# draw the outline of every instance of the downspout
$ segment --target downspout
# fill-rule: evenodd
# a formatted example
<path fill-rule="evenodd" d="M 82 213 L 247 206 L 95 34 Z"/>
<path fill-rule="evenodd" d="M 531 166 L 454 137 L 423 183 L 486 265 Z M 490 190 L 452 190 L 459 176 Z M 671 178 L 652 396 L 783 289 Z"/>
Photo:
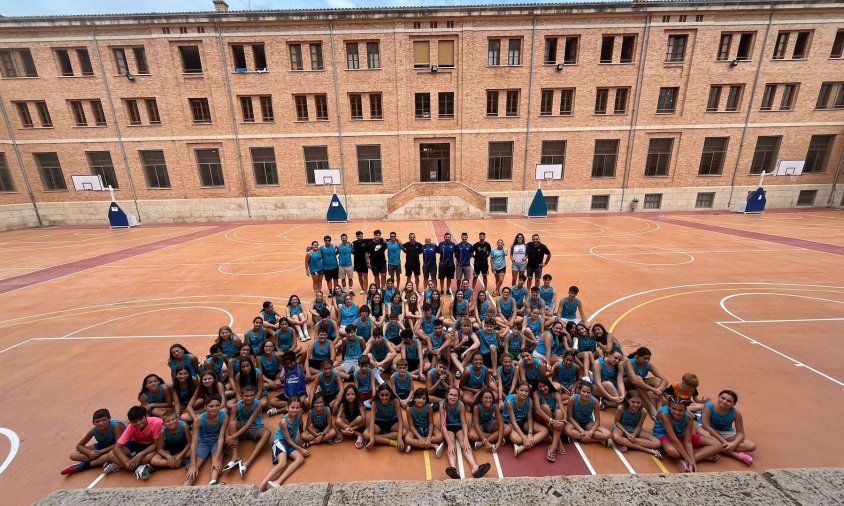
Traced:
<path fill-rule="evenodd" d="M 629 179 L 630 170 L 632 162 L 632 157 L 635 139 L 635 132 L 642 86 L 643 75 L 646 61 L 647 51 L 646 51 L 649 38 L 649 34 L 651 23 L 651 15 L 649 14 L 645 17 L 645 22 L 640 53 L 640 63 L 637 72 L 636 85 L 636 90 L 633 101 L 630 124 L 628 131 L 627 146 L 620 202 L 619 203 L 619 211 L 623 211 L 624 200 Z"/>
<path fill-rule="evenodd" d="M 536 16 L 534 15 L 532 19 L 532 26 L 530 52 L 530 65 L 528 89 L 527 115 L 525 138 L 523 169 L 522 200 L 522 214 L 527 212 L 526 204 L 526 188 L 528 161 L 529 144 L 532 110 L 532 88 L 534 72 L 534 61 L 535 57 L 534 52 L 536 29 Z"/>
<path fill-rule="evenodd" d="M 832 182 L 830 195 L 826 207 L 834 207 L 834 196 L 836 189 L 836 183 L 842 171 L 842 167 L 844 167 L 844 145 L 842 145 L 842 149 L 837 166 L 835 177 L 834 177 Z"/>
<path fill-rule="evenodd" d="M 343 189 L 345 207 L 348 214 L 349 208 L 346 187 L 346 181 L 344 157 L 344 150 L 342 134 L 342 119 L 339 90 L 334 42 L 333 23 L 329 23 L 329 29 L 331 53 L 332 71 L 334 86 L 335 100 L 337 112 L 337 119 L 338 141 L 340 153 L 341 173 L 342 171 L 341 181 Z"/>
<path fill-rule="evenodd" d="M 758 86 L 765 57 L 770 30 L 771 28 L 774 12 L 773 9 L 769 15 L 769 20 L 765 33 L 764 40 L 759 59 L 759 64 L 756 72 L 743 128 L 738 152 L 730 185 L 730 190 L 727 207 L 729 209 L 731 205 L 736 180 L 740 162 L 743 152 L 751 115 L 752 109 Z"/>
<path fill-rule="evenodd" d="M 111 110 L 111 114 L 118 140 L 119 147 L 124 164 L 131 190 L 139 223 L 142 222 L 137 195 L 132 175 L 129 166 L 127 155 L 112 96 L 107 82 L 107 78 L 96 34 L 96 29 L 92 26 L 92 36 L 102 77 L 102 81 L 108 102 Z"/>
<path fill-rule="evenodd" d="M 21 153 L 10 121 L 6 110 L 4 100 L 0 96 L 0 112 L 2 112 L 3 118 L 9 133 L 12 144 L 14 149 L 21 173 L 26 189 L 31 201 L 40 227 L 44 226 L 28 177 L 25 170 Z"/>
<path fill-rule="evenodd" d="M 228 61 L 226 57 L 225 48 L 221 30 L 219 25 L 219 21 L 215 21 L 214 24 L 217 35 L 222 65 L 223 75 L 226 85 L 229 104 L 229 108 L 232 130 L 234 137 L 243 192 L 247 213 L 247 218 L 252 219 L 249 199 L 243 159 L 240 142 L 236 116 L 236 111 L 228 67 Z"/>

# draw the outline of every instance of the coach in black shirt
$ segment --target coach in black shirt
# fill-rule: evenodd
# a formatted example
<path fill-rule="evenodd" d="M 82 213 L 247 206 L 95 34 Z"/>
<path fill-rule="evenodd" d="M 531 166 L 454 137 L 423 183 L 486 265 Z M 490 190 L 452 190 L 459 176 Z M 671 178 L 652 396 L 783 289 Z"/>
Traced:
<path fill-rule="evenodd" d="M 387 263 L 386 256 L 387 248 L 387 244 L 382 238 L 380 229 L 373 232 L 374 238 L 366 247 L 367 259 L 367 263 L 374 276 L 374 281 L 380 290 L 385 288 L 386 283 Z"/>
<path fill-rule="evenodd" d="M 527 288 L 530 289 L 531 285 L 531 279 L 535 280 L 535 286 L 539 286 L 543 268 L 550 262 L 551 256 L 551 252 L 545 245 L 540 242 L 540 238 L 538 234 L 533 234 L 531 242 L 527 244 L 526 250 L 527 262 L 527 268 L 526 272 L 527 280 Z"/>
<path fill-rule="evenodd" d="M 366 249 L 371 240 L 372 239 L 364 239 L 364 235 L 362 231 L 356 231 L 356 240 L 352 242 L 352 250 L 354 271 L 358 274 L 359 286 L 361 287 L 360 294 L 364 294 L 368 286 L 368 270 L 366 256 Z"/>
<path fill-rule="evenodd" d="M 491 244 L 485 241 L 486 234 L 483 232 L 479 232 L 479 241 L 473 244 L 474 270 L 474 278 L 472 281 L 472 287 L 475 286 L 479 274 L 483 274 L 483 286 L 485 291 L 487 286 L 489 266 L 488 260 L 491 253 Z"/>
<path fill-rule="evenodd" d="M 402 249 L 405 254 L 405 275 L 409 281 L 411 274 L 414 274 L 414 285 L 416 290 L 420 290 L 420 279 L 421 269 L 420 256 L 423 251 L 423 245 L 416 241 L 415 233 L 409 233 L 409 241 L 402 245 Z M 402 290 L 402 287 L 397 287 L 397 290 Z"/>

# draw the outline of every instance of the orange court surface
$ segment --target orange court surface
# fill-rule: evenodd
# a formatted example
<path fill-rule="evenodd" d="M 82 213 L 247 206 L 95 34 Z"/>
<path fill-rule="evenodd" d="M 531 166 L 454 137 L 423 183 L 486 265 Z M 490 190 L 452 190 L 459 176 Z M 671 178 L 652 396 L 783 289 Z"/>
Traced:
<path fill-rule="evenodd" d="M 281 307 L 295 293 L 308 307 L 314 295 L 304 268 L 305 247 L 329 233 L 337 244 L 341 233 L 396 232 L 403 242 L 412 231 L 421 243 L 427 237 L 438 243 L 445 231 L 468 232 L 471 243 L 482 230 L 493 245 L 501 237 L 509 249 L 516 233 L 538 233 L 553 255 L 546 270 L 559 294 L 576 284 L 590 322 L 603 324 L 620 339 L 626 355 L 645 345 L 653 351 L 653 362 L 673 382 L 688 370 L 700 376 L 700 394 L 714 398 L 722 388 L 736 390 L 747 436 L 758 444 L 751 469 L 760 472 L 770 468 L 844 466 L 844 440 L 839 436 L 844 409 L 844 253 L 844 212 L 829 210 L 785 210 L 756 215 L 722 213 L 651 213 L 559 216 L 534 221 L 519 217 L 472 220 L 396 222 L 354 221 L 349 223 L 299 222 L 155 225 L 115 230 L 104 227 L 58 227 L 0 232 L 0 487 L 5 505 L 28 504 L 59 488 L 181 485 L 185 470 L 159 470 L 145 483 L 124 471 L 101 478 L 98 469 L 59 476 L 78 440 L 91 426 L 91 413 L 104 407 L 124 422 L 128 408 L 136 403 L 143 376 L 155 372 L 169 381 L 168 349 L 179 342 L 202 361 L 220 326 L 228 324 L 242 337 L 266 299 Z M 310 447 L 310 456 L 289 482 L 445 479 L 447 459 L 419 449 L 404 455 L 389 446 L 357 451 L 349 440 L 337 445 Z M 495 454 L 483 450 L 475 452 L 478 462 L 493 465 L 487 478 L 581 474 L 678 472 L 672 460 L 591 444 L 566 445 L 568 452 L 551 465 L 540 447 L 514 459 L 511 443 Z M 228 484 L 257 484 L 271 467 L 268 449 L 242 478 L 234 471 L 220 477 Z M 721 458 L 720 462 L 699 465 L 702 472 L 749 469 L 735 459 Z M 207 484 L 210 464 L 205 463 L 196 484 Z M 264 424 L 274 432 L 280 417 L 264 417 Z M 602 413 L 603 425 L 611 426 L 614 408 Z M 248 454 L 253 442 L 244 442 L 240 454 Z M 509 286 L 511 267 L 508 260 L 505 286 Z"/>

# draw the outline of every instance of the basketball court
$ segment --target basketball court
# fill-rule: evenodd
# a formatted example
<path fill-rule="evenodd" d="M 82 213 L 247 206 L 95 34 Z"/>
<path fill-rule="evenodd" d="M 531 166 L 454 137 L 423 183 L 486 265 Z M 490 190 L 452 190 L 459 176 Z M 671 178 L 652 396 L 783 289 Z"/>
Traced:
<path fill-rule="evenodd" d="M 644 345 L 653 351 L 653 362 L 673 381 L 689 370 L 701 377 L 700 393 L 714 398 L 725 387 L 737 391 L 748 436 L 759 444 L 752 470 L 761 472 L 772 467 L 844 466 L 844 441 L 835 436 L 844 414 L 844 352 L 839 342 L 844 333 L 844 213 L 829 210 L 785 211 L 753 215 L 725 213 L 677 214 L 636 213 L 471 220 L 395 222 L 360 221 L 347 223 L 303 222 L 154 226 L 124 229 L 101 227 L 62 227 L 0 232 L 0 379 L 0 487 L 11 504 L 27 504 L 59 488 L 181 485 L 185 471 L 158 471 L 145 483 L 124 472 L 100 477 L 95 469 L 63 478 L 59 473 L 76 443 L 90 426 L 92 411 L 105 406 L 120 420 L 135 402 L 144 376 L 154 372 L 168 379 L 168 348 L 177 342 L 204 358 L 219 326 L 229 324 L 241 336 L 266 299 L 282 305 L 294 293 L 308 306 L 314 296 L 304 268 L 305 249 L 311 241 L 361 230 L 369 238 L 375 229 L 438 242 L 445 232 L 468 232 L 473 243 L 482 230 L 492 244 L 501 237 L 509 247 L 516 233 L 538 233 L 554 255 L 546 270 L 559 293 L 575 284 L 592 323 L 602 323 L 619 337 L 627 354 Z M 349 442 L 316 448 L 290 482 L 398 479 L 444 479 L 447 462 L 426 451 L 400 455 L 393 447 L 359 451 Z M 484 451 L 475 452 L 478 462 L 493 464 L 488 478 L 583 474 L 676 472 L 675 465 L 632 450 L 624 454 L 604 446 L 574 444 L 552 465 L 545 460 L 544 445 L 514 458 L 510 444 L 494 455 Z M 234 472 L 222 476 L 227 484 L 258 483 L 271 465 L 266 451 L 242 479 Z M 730 458 L 699 466 L 703 472 L 748 469 Z M 207 483 L 210 468 L 206 464 L 196 483 Z M 614 410 L 603 411 L 602 422 L 610 426 Z M 280 417 L 265 417 L 265 424 L 274 430 Z"/>

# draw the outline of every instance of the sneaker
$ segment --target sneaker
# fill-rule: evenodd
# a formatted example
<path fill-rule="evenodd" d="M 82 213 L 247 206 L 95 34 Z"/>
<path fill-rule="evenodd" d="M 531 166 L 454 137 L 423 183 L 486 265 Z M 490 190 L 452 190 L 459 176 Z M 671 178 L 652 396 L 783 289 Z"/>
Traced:
<path fill-rule="evenodd" d="M 80 471 L 85 470 L 84 463 L 78 463 L 76 464 L 72 464 L 68 466 L 61 471 L 61 475 L 69 475 Z"/>
<path fill-rule="evenodd" d="M 412 449 L 410 445 L 406 443 L 405 444 L 404 451 L 405 453 L 409 453 L 411 450 Z"/>
<path fill-rule="evenodd" d="M 435 451 L 435 454 L 437 458 L 441 457 L 445 449 L 446 444 L 445 442 L 441 442 L 437 447 Z"/>
<path fill-rule="evenodd" d="M 227 472 L 233 469 L 239 465 L 241 461 L 240 460 L 236 461 L 232 460 L 233 461 L 229 461 L 222 469 L 221 472 Z"/>
<path fill-rule="evenodd" d="M 266 415 L 270 417 L 277 415 L 279 411 L 278 408 L 271 408 L 267 411 Z"/>
<path fill-rule="evenodd" d="M 243 461 L 238 461 L 239 473 L 242 479 L 243 478 L 244 478 L 247 472 L 247 466 L 246 466 L 241 462 Z"/>
<path fill-rule="evenodd" d="M 103 474 L 109 474 L 118 472 L 120 469 L 120 465 L 119 467 L 116 463 L 110 462 L 106 464 L 105 464 L 103 468 Z"/>
<path fill-rule="evenodd" d="M 474 450 L 479 450 L 483 447 L 483 443 L 479 441 L 478 441 L 474 443 Z"/>
<path fill-rule="evenodd" d="M 518 457 L 523 450 L 524 450 L 524 446 L 522 445 L 514 444 L 514 457 Z"/>
<path fill-rule="evenodd" d="M 135 469 L 135 475 L 137 480 L 144 481 L 148 480 L 152 472 L 152 466 L 148 464 L 144 464 Z"/>
<path fill-rule="evenodd" d="M 446 293 L 447 296 L 452 296 L 452 292 L 449 288 Z"/>
<path fill-rule="evenodd" d="M 363 404 L 366 409 L 371 410 L 372 408 L 372 406 L 371 399 L 366 399 Z"/>

